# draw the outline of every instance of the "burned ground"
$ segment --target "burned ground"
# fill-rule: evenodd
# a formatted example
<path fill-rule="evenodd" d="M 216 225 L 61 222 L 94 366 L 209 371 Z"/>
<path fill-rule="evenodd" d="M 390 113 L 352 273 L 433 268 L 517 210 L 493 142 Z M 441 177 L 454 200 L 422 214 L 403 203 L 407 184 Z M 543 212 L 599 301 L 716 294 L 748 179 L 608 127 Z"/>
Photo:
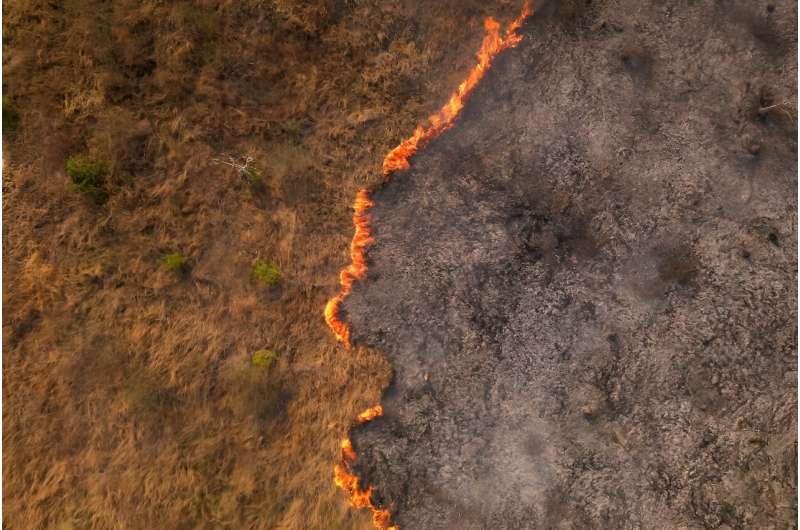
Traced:
<path fill-rule="evenodd" d="M 384 416 L 353 431 L 357 472 L 376 489 L 377 500 L 391 508 L 400 528 L 793 528 L 796 520 L 796 29 L 797 5 L 790 2 L 649 2 L 625 1 L 545 3 L 524 27 L 524 43 L 500 56 L 456 123 L 374 195 L 369 273 L 343 305 L 356 342 L 382 349 L 394 367 L 393 381 L 383 398 Z"/>

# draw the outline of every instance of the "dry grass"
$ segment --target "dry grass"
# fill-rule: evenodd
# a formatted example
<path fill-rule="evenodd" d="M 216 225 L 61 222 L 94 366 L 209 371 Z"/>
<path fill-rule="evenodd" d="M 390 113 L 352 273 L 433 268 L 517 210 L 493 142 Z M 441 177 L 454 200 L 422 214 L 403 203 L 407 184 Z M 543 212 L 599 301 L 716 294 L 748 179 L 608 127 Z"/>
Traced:
<path fill-rule="evenodd" d="M 350 202 L 358 188 L 379 181 L 382 155 L 446 98 L 469 67 L 482 36 L 482 18 L 489 13 L 508 19 L 517 13 L 516 2 L 443 1 L 423 6 L 407 1 L 204 0 L 199 2 L 72 0 L 10 0 L 3 5 L 5 93 L 19 116 L 13 137 L 7 137 L 4 183 L 4 477 L 4 515 L 7 528 L 366 528 L 368 517 L 350 510 L 331 482 L 339 441 L 356 413 L 377 402 L 390 370 L 378 352 L 342 350 L 324 326 L 321 308 L 337 288 L 337 272 L 348 260 Z M 69 190 L 64 161 L 79 151 L 107 160 L 106 202 L 92 206 Z M 230 168 L 212 162 L 231 153 L 249 153 L 256 162 L 265 185 L 253 188 Z M 268 256 L 281 268 L 281 283 L 273 289 L 254 288 L 250 271 L 258 256 Z M 192 265 L 180 281 L 163 266 L 163 256 L 179 249 Z M 251 354 L 266 345 L 280 354 L 268 371 L 252 365 Z"/>

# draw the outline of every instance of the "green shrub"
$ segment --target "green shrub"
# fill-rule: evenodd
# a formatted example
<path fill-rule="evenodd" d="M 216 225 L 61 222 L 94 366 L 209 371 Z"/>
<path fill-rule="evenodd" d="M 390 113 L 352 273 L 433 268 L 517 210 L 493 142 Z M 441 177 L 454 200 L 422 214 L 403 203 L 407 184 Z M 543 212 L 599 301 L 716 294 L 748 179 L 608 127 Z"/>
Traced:
<path fill-rule="evenodd" d="M 171 273 L 177 275 L 182 275 L 188 270 L 188 261 L 186 257 L 179 253 L 172 253 L 164 256 L 163 261 L 164 267 Z"/>
<path fill-rule="evenodd" d="M 301 130 L 302 124 L 299 120 L 293 119 L 289 119 L 285 122 L 284 127 L 285 131 L 293 135 L 298 134 Z"/>
<path fill-rule="evenodd" d="M 241 173 L 246 182 L 252 186 L 258 186 L 263 185 L 264 181 L 264 177 L 262 173 L 258 168 L 254 167 L 248 167 L 243 169 Z"/>
<path fill-rule="evenodd" d="M 20 118 L 19 114 L 13 106 L 7 97 L 2 97 L 2 131 L 5 136 L 11 134 L 19 127 Z"/>
<path fill-rule="evenodd" d="M 266 369 L 273 365 L 277 361 L 278 355 L 274 351 L 267 349 L 262 349 L 255 352 L 252 357 L 252 362 L 253 366 L 265 368 Z"/>
<path fill-rule="evenodd" d="M 268 286 L 275 286 L 281 279 L 281 272 L 279 268 L 273 264 L 259 260 L 255 264 L 252 273 L 254 280 L 263 285 Z"/>
<path fill-rule="evenodd" d="M 107 170 L 107 165 L 104 161 L 94 158 L 90 155 L 82 153 L 70 157 L 66 163 L 66 170 L 70 180 L 70 185 L 73 190 L 77 191 L 98 202 L 102 202 L 108 197 L 104 187 Z"/>
<path fill-rule="evenodd" d="M 270 205 L 270 191 L 263 174 L 258 168 L 249 168 L 240 174 L 248 185 L 248 189 L 257 207 L 265 209 Z"/>

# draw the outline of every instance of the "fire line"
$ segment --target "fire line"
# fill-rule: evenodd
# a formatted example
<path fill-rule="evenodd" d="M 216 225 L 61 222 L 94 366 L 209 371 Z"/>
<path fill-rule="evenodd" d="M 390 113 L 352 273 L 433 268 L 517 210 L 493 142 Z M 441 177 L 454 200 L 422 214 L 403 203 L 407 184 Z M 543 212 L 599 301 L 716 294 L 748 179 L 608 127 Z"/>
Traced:
<path fill-rule="evenodd" d="M 526 0 L 519 16 L 508 25 L 504 36 L 500 30 L 500 24 L 491 17 L 484 20 L 485 35 L 477 55 L 478 61 L 444 106 L 428 118 L 426 124 L 418 126 L 411 136 L 390 151 L 384 159 L 382 168 L 384 176 L 388 178 L 392 173 L 409 168 L 411 157 L 433 139 L 452 126 L 467 100 L 491 66 L 493 60 L 500 52 L 516 46 L 523 38 L 517 32 L 526 18 L 533 13 Z M 354 281 L 363 279 L 367 275 L 366 249 L 375 242 L 371 234 L 371 216 L 368 212 L 373 205 L 368 189 L 360 189 L 357 194 L 353 207 L 355 232 L 350 248 L 351 263 L 340 272 L 340 292 L 326 303 L 324 314 L 326 322 L 339 342 L 350 348 L 350 326 L 340 318 L 340 307 L 346 297 L 350 294 Z M 389 510 L 376 507 L 372 501 L 373 486 L 362 487 L 357 476 L 350 472 L 348 464 L 357 458 L 351 440 L 346 437 L 341 443 L 341 462 L 334 467 L 334 483 L 347 492 L 352 506 L 356 508 L 368 508 L 372 511 L 374 527 L 382 529 L 397 530 L 398 526 L 391 526 L 391 516 Z M 383 414 L 382 405 L 377 405 L 357 415 L 356 423 L 365 423 Z"/>

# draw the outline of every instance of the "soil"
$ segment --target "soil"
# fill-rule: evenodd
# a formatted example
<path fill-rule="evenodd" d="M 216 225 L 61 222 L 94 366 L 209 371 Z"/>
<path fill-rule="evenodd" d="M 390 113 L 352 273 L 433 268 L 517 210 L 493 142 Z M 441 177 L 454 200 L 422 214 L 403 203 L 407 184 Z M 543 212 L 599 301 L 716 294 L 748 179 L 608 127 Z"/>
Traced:
<path fill-rule="evenodd" d="M 499 57 L 453 127 L 415 156 L 410 167 L 374 193 L 373 230 L 376 242 L 368 251 L 369 273 L 343 305 L 356 343 L 382 349 L 394 368 L 393 380 L 382 401 L 385 415 L 352 431 L 358 472 L 403 529 L 672 528 L 796 528 L 797 455 L 797 284 L 796 3 L 787 1 L 655 2 L 619 1 L 543 3 L 521 31 L 525 41 Z"/>

